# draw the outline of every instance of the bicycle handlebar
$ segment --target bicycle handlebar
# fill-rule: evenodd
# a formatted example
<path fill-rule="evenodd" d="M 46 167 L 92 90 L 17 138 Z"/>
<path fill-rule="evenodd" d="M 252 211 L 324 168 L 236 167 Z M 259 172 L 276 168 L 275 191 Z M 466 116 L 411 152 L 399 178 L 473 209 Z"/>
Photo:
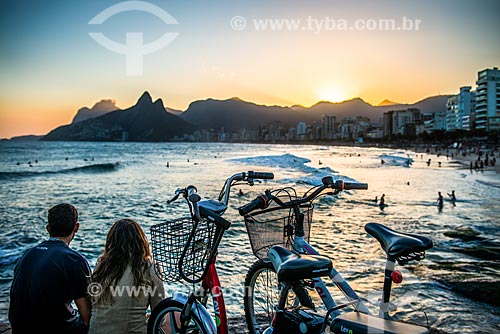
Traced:
<path fill-rule="evenodd" d="M 348 182 L 344 182 L 344 190 L 367 190 L 368 188 L 368 184 L 366 183 Z"/>
<path fill-rule="evenodd" d="M 368 189 L 368 184 L 366 183 L 353 182 L 340 180 L 333 180 L 333 177 L 329 176 L 322 179 L 322 185 L 316 187 L 318 188 L 310 194 L 304 197 L 291 200 L 292 201 L 284 202 L 277 197 L 272 195 L 268 189 L 265 194 L 260 195 L 252 201 L 238 209 L 240 215 L 244 216 L 257 209 L 265 209 L 269 204 L 272 201 L 283 207 L 294 207 L 305 203 L 310 202 L 320 195 L 320 193 L 326 189 L 331 188 L 337 193 L 343 190 L 364 190 Z"/>
<path fill-rule="evenodd" d="M 195 186 L 191 185 L 187 187 L 186 188 L 186 193 L 187 197 L 192 203 L 196 203 L 201 200 L 201 198 L 197 193 L 197 189 Z"/>
<path fill-rule="evenodd" d="M 222 203 L 227 208 L 231 186 L 239 181 L 244 181 L 253 186 L 253 181 L 257 179 L 274 179 L 274 174 L 271 172 L 259 172 L 249 171 L 235 174 L 230 177 L 226 180 L 222 189 L 219 195 L 218 201 Z M 200 211 L 197 203 L 202 199 L 197 193 L 197 187 L 190 185 L 185 188 L 180 188 L 176 190 L 174 197 L 166 202 L 170 204 L 178 199 L 181 194 L 189 201 L 192 215 L 198 217 L 198 219 L 203 218 L 199 215 L 203 215 Z M 263 204 L 267 207 L 267 202 Z M 218 215 L 223 215 L 223 212 Z M 223 223 L 224 226 L 228 224 Z"/>
<path fill-rule="evenodd" d="M 239 208 L 238 209 L 240 215 L 243 216 L 257 209 L 263 209 L 267 207 L 270 199 L 267 195 L 268 194 L 264 194 L 257 197 L 253 200 L 245 205 Z"/>
<path fill-rule="evenodd" d="M 259 172 L 249 171 L 247 172 L 241 172 L 233 175 L 226 180 L 219 194 L 218 201 L 222 203 L 227 206 L 229 199 L 231 187 L 237 182 L 242 181 L 246 182 L 251 186 L 254 184 L 253 181 L 259 179 L 274 179 L 274 174 L 270 172 Z"/>
<path fill-rule="evenodd" d="M 167 200 L 167 204 L 171 204 L 173 202 L 177 200 L 180 194 L 180 191 L 179 193 L 175 193 L 177 194 L 172 198 L 169 200 Z"/>
<path fill-rule="evenodd" d="M 274 174 L 270 172 L 260 172 L 248 171 L 246 174 L 247 178 L 250 179 L 274 179 Z"/>

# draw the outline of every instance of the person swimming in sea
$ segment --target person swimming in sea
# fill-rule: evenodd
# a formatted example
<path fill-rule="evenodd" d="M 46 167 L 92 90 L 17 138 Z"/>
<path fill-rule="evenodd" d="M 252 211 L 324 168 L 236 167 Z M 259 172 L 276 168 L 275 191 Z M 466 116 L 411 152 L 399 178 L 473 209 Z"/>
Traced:
<path fill-rule="evenodd" d="M 455 201 L 456 203 L 456 199 L 455 192 L 453 189 L 451 193 L 452 194 L 448 193 L 448 197 L 449 196 L 451 201 L 453 204 L 453 206 L 456 206 Z"/>
<path fill-rule="evenodd" d="M 379 202 L 379 206 L 382 211 L 386 205 L 385 204 L 385 194 L 382 194 L 382 195 Z"/>
<path fill-rule="evenodd" d="M 443 206 L 443 202 L 444 200 L 442 195 L 441 192 L 438 192 L 438 198 L 437 200 L 438 206 L 441 210 Z"/>
<path fill-rule="evenodd" d="M 455 191 L 453 189 L 451 193 L 452 194 L 448 193 L 448 195 L 452 201 L 456 201 Z"/>

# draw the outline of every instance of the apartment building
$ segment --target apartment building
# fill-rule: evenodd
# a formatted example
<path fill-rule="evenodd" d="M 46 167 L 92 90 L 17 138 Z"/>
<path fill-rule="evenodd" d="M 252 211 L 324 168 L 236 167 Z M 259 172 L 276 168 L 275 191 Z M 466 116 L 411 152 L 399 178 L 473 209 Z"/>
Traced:
<path fill-rule="evenodd" d="M 478 72 L 478 78 L 476 82 L 477 88 L 476 87 L 475 124 L 475 129 L 492 130 L 500 130 L 500 72 L 497 67 L 490 69 L 485 69 Z"/>

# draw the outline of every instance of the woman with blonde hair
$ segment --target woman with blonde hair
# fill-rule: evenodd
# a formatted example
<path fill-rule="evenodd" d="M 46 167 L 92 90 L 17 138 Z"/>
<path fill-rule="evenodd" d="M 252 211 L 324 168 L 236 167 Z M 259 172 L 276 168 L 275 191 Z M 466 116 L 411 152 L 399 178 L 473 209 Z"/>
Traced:
<path fill-rule="evenodd" d="M 163 284 L 155 274 L 153 266 L 149 244 L 143 231 L 136 221 L 129 219 L 122 219 L 115 222 L 108 233 L 104 252 L 98 260 L 92 276 L 89 291 L 92 295 L 93 305 L 89 333 L 94 334 L 103 333 L 107 334 L 120 333 L 146 333 L 147 329 L 146 311 L 149 306 L 152 310 L 162 299 L 164 294 Z"/>

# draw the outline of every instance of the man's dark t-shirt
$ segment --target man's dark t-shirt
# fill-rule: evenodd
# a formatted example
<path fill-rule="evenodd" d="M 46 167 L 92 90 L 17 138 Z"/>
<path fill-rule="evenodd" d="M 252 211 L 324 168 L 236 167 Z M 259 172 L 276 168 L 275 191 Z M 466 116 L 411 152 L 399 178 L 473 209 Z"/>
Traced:
<path fill-rule="evenodd" d="M 87 288 L 89 276 L 91 272 L 88 263 L 83 256 L 68 247 L 66 243 L 55 238 L 51 238 L 26 252 L 16 266 L 14 272 L 14 277 L 11 288 L 9 314 L 13 334 L 31 331 L 38 332 L 50 332 L 54 333 L 61 332 L 77 313 L 70 304 L 74 300 L 88 296 Z"/>

